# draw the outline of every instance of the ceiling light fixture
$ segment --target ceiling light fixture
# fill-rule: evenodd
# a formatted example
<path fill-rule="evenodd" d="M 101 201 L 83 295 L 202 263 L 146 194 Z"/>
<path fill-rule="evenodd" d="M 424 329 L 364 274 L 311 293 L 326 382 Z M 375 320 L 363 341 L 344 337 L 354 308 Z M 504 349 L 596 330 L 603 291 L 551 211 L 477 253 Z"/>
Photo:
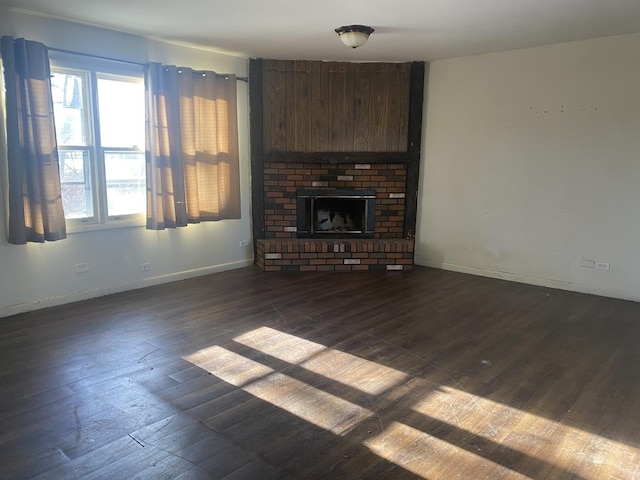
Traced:
<path fill-rule="evenodd" d="M 363 45 L 366 43 L 371 33 L 373 33 L 374 29 L 370 27 L 361 25 L 350 25 L 348 26 L 342 26 L 335 29 L 340 38 L 345 45 L 354 49 Z"/>

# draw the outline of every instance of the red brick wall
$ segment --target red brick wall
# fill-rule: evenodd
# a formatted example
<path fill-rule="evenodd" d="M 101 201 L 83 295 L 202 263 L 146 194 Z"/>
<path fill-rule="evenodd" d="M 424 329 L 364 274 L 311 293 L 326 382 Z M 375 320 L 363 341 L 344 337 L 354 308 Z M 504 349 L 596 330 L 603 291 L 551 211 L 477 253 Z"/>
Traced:
<path fill-rule="evenodd" d="M 405 164 L 367 164 L 363 163 L 341 164 L 299 163 L 281 162 L 279 163 L 266 163 L 264 170 L 265 204 L 265 235 L 267 239 L 278 238 L 296 238 L 296 190 L 301 189 L 319 188 L 338 189 L 371 189 L 376 191 L 376 209 L 375 238 L 401 238 L 403 234 L 406 177 L 407 171 Z"/>

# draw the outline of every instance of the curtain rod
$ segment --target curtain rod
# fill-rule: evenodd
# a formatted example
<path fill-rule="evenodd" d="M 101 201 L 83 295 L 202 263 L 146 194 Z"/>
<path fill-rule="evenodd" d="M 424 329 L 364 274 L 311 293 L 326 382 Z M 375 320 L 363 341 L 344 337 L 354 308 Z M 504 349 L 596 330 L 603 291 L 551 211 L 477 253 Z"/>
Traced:
<path fill-rule="evenodd" d="M 69 54 L 76 55 L 84 56 L 112 62 L 134 65 L 143 67 L 147 67 L 147 64 L 139 62 L 125 60 L 104 56 L 90 54 L 71 50 L 63 49 L 52 47 L 47 46 L 46 50 Z M 248 83 L 249 81 L 248 77 L 244 77 L 236 76 L 236 80 Z M 223 78 L 225 75 L 215 73 Z"/>

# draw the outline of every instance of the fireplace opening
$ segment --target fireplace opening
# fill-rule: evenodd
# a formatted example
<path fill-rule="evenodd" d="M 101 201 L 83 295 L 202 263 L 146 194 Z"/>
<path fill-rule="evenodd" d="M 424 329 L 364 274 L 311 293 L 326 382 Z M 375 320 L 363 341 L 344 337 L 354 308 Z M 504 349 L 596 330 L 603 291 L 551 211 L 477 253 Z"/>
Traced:
<path fill-rule="evenodd" d="M 344 237 L 373 238 L 375 222 L 375 190 L 334 190 L 322 189 L 314 190 L 304 189 L 297 192 L 297 234 L 299 238 L 321 237 L 332 235 Z"/>

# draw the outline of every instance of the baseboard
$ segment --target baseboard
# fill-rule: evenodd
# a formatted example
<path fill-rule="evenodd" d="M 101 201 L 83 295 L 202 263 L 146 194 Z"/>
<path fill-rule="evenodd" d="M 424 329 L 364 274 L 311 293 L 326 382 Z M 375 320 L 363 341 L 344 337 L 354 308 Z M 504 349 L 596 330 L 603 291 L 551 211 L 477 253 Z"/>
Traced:
<path fill-rule="evenodd" d="M 253 258 L 244 260 L 173 273 L 140 279 L 129 283 L 108 286 L 102 288 L 72 293 L 60 296 L 48 298 L 26 303 L 0 308 L 0 318 L 40 309 L 99 297 L 103 296 L 147 287 L 160 284 L 172 282 L 245 267 L 253 265 Z"/>
<path fill-rule="evenodd" d="M 578 283 L 571 282 L 550 278 L 537 277 L 518 273 L 495 270 L 488 269 L 439 261 L 435 261 L 423 256 L 416 255 L 414 258 L 414 264 L 428 267 L 480 276 L 552 288 L 619 299 L 640 302 L 640 293 L 631 291 L 593 287 Z"/>

